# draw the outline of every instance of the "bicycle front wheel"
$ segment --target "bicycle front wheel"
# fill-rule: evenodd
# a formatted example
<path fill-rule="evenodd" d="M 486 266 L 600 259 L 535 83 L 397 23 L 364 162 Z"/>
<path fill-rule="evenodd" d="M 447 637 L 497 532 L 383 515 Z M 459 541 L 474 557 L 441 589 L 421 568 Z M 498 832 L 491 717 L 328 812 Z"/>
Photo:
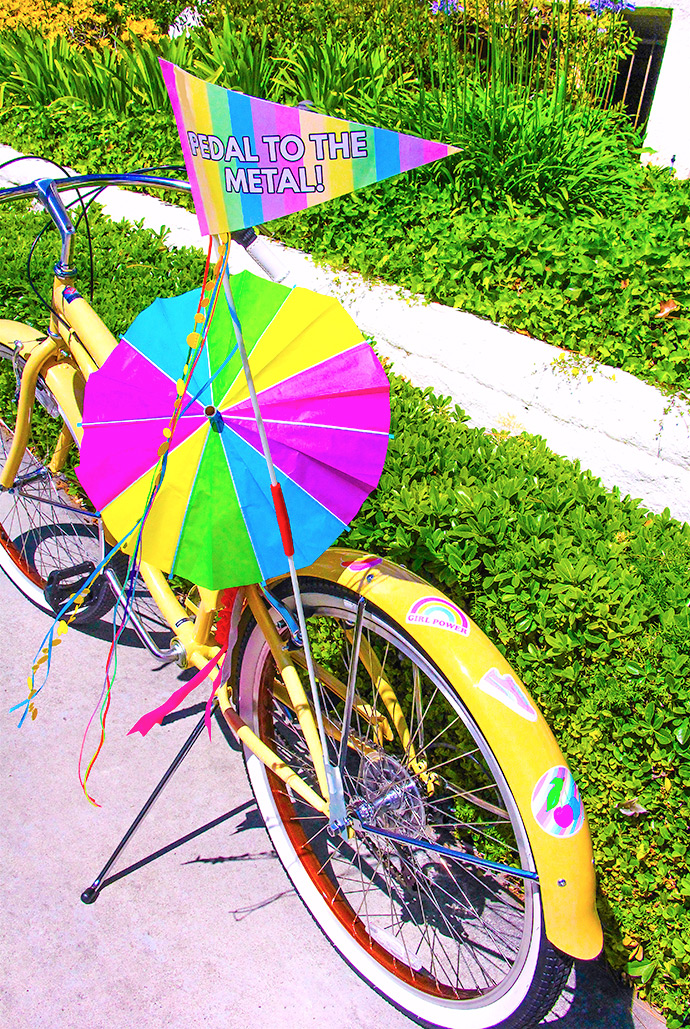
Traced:
<path fill-rule="evenodd" d="M 46 463 L 63 424 L 58 405 L 43 380 L 39 377 L 32 426 L 32 441 L 23 458 L 15 484 L 10 490 L 0 492 L 0 567 L 23 594 L 46 613 L 55 614 L 73 588 L 95 568 L 101 556 L 98 518 L 88 512 L 63 476 L 51 474 Z M 0 469 L 4 464 L 14 436 L 18 396 L 23 362 L 17 359 L 12 347 L 0 342 Z M 95 621 L 111 609 L 115 599 L 106 580 L 100 577 L 94 584 L 74 620 L 75 624 Z"/>
<path fill-rule="evenodd" d="M 323 931 L 346 960 L 376 991 L 421 1024 L 452 1029 L 516 1028 L 535 1024 L 551 1007 L 567 979 L 571 961 L 551 947 L 545 937 L 538 885 L 523 873 L 535 870 L 526 830 L 494 752 L 448 680 L 408 632 L 368 603 L 364 615 L 344 775 L 345 799 L 353 819 L 348 839 L 329 833 L 326 820 L 306 805 L 251 753 L 245 753 L 249 779 L 275 849 L 299 895 Z M 357 595 L 335 584 L 306 578 L 301 581 L 332 762 L 343 734 L 345 684 L 349 677 Z M 238 673 L 240 713 L 258 735 L 315 788 L 316 781 L 307 746 L 261 631 L 251 619 L 241 644 Z M 294 606 L 289 583 L 283 582 L 275 591 L 289 608 Z M 296 665 L 302 665 L 300 652 L 293 652 Z"/>

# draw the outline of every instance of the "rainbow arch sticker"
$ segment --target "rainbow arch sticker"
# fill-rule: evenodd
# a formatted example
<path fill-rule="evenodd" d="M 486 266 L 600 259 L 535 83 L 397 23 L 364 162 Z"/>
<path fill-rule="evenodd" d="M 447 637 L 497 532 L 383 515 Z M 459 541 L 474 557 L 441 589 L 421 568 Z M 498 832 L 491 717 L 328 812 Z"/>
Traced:
<path fill-rule="evenodd" d="M 537 713 L 520 684 L 509 673 L 501 674 L 498 669 L 494 667 L 489 670 L 476 685 L 476 687 L 503 704 L 522 717 L 534 723 L 537 719 Z"/>
<path fill-rule="evenodd" d="M 531 800 L 531 809 L 536 822 L 548 835 L 558 838 L 566 838 L 574 835 L 581 829 L 584 822 L 584 809 L 576 783 L 568 768 L 564 766 L 554 766 L 541 776 L 534 787 Z"/>
<path fill-rule="evenodd" d="M 470 629 L 470 622 L 467 616 L 461 609 L 451 602 L 441 597 L 428 596 L 421 598 L 415 602 L 407 613 L 406 620 L 408 624 L 420 625 L 450 631 L 465 637 L 469 635 Z"/>

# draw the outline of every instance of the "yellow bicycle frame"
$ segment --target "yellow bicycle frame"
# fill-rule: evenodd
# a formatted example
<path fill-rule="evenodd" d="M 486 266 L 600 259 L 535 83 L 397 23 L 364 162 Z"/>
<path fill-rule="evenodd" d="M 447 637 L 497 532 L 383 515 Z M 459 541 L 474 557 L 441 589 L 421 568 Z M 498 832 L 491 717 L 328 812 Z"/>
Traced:
<path fill-rule="evenodd" d="M 530 722 L 476 686 L 490 669 L 515 676 L 506 661 L 478 627 L 472 623 L 466 636 L 415 624 L 414 638 L 448 680 L 490 744 L 507 779 L 526 828 L 538 874 L 547 936 L 556 947 L 581 960 L 595 957 L 602 948 L 602 932 L 595 908 L 595 888 L 590 835 L 586 820 L 578 833 L 560 839 L 546 834 L 532 815 L 531 800 L 536 781 L 550 768 L 567 765 L 562 753 L 540 713 Z M 14 480 L 27 445 L 36 387 L 40 375 L 57 399 L 65 424 L 48 467 L 55 473 L 63 467 L 70 445 L 80 441 L 84 386 L 90 374 L 103 363 L 118 343 L 84 298 L 65 299 L 64 290 L 72 281 L 55 277 L 52 302 L 60 318 L 52 317 L 49 336 L 42 336 L 28 325 L 0 319 L 0 341 L 19 344 L 19 356 L 25 359 L 14 442 L 0 476 L 0 484 L 8 488 Z M 327 816 L 328 808 L 322 753 L 313 713 L 294 664 L 282 644 L 257 587 L 245 587 L 245 599 L 266 638 L 282 678 L 287 696 L 299 720 L 316 770 L 321 796 L 279 758 L 240 718 L 223 685 L 217 695 L 222 713 L 236 737 L 309 804 Z M 428 583 L 386 560 L 365 572 L 350 570 L 347 565 L 362 555 L 352 551 L 334 549 L 325 553 L 305 574 L 341 585 L 364 597 L 403 627 L 414 603 L 430 595 L 444 601 Z M 218 649 L 212 634 L 219 598 L 218 592 L 200 589 L 200 602 L 192 613 L 179 602 L 161 571 L 142 561 L 140 573 L 153 598 L 184 651 L 187 663 L 202 668 Z M 361 657 L 378 689 L 386 712 L 376 730 L 388 736 L 395 730 L 403 744 L 409 733 L 395 693 L 377 668 L 375 655 L 364 648 Z M 410 751 L 410 759 L 416 773 L 425 778 L 424 766 Z"/>

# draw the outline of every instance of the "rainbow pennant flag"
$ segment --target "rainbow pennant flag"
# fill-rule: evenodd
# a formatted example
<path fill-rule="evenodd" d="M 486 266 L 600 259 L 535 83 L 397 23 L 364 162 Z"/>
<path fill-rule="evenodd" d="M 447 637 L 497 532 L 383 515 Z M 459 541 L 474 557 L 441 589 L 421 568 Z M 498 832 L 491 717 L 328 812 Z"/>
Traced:
<path fill-rule="evenodd" d="M 162 72 L 173 108 L 202 235 L 215 234 L 258 225 L 314 205 L 458 152 L 455 147 L 251 97 L 206 82 L 161 59 Z"/>

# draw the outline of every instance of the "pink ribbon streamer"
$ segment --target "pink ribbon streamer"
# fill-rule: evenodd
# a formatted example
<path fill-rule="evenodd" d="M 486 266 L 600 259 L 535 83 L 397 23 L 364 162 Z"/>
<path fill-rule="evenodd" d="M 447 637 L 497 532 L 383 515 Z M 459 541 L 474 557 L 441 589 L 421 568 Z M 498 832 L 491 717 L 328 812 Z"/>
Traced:
<path fill-rule="evenodd" d="M 227 637 L 222 649 L 232 655 L 237 640 L 239 623 L 243 605 L 243 594 L 239 588 L 235 587 L 226 591 L 225 595 L 228 605 L 226 611 L 230 612 L 227 627 Z M 220 678 L 222 681 L 222 669 L 221 674 L 214 682 L 206 706 L 204 718 L 210 741 L 211 739 L 211 713 L 213 700 Z"/>
<path fill-rule="evenodd" d="M 138 732 L 144 737 L 154 725 L 161 724 L 164 717 L 176 709 L 192 691 L 209 677 L 212 671 L 223 656 L 226 648 L 222 648 L 194 677 L 179 688 L 161 705 L 155 709 L 143 715 L 129 731 L 128 735 Z M 210 705 L 219 680 L 219 676 L 213 681 L 213 688 L 206 712 L 205 719 L 210 734 Z"/>
<path fill-rule="evenodd" d="M 211 718 L 212 705 L 216 690 L 220 682 L 221 677 L 220 673 L 213 682 L 211 691 L 206 705 L 204 717 L 205 725 L 208 731 L 209 741 L 212 737 L 211 732 L 212 727 Z"/>

